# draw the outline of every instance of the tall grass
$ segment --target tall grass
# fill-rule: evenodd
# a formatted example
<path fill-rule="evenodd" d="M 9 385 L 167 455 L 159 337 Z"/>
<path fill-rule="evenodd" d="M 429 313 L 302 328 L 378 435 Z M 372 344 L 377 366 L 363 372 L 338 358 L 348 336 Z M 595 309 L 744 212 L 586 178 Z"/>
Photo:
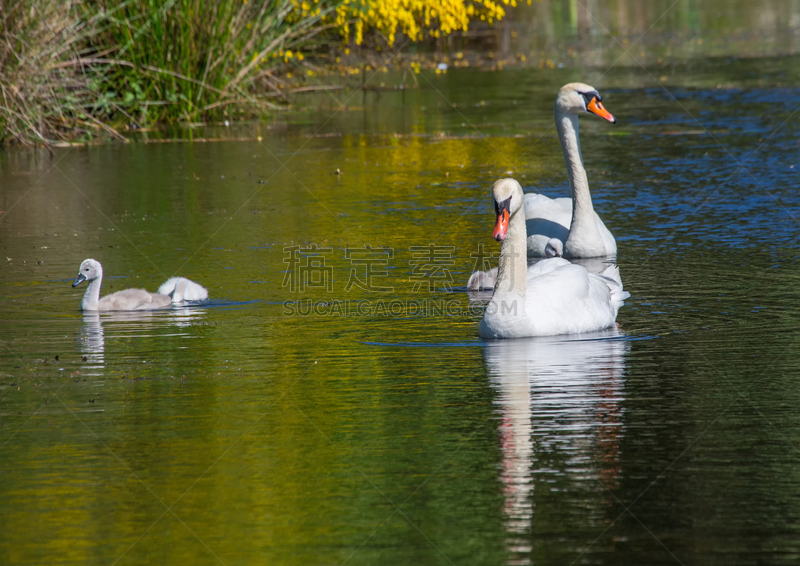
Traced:
<path fill-rule="evenodd" d="M 70 1 L 59 3 L 46 0 L 7 0 L 0 11 L 2 40 L 0 44 L 0 142 L 18 141 L 25 143 L 48 143 L 74 135 L 103 129 L 102 123 L 94 119 L 84 108 L 98 97 L 73 63 L 84 55 L 92 23 L 80 17 L 74 3 Z"/>
<path fill-rule="evenodd" d="M 225 114 L 260 113 L 275 107 L 270 99 L 280 96 L 279 72 L 287 63 L 286 53 L 313 49 L 313 41 L 323 27 L 320 19 L 330 11 L 331 5 L 319 5 L 319 9 L 300 18 L 293 0 L 125 0 L 117 3 L 103 0 L 95 2 L 106 14 L 106 26 L 95 35 L 97 50 L 113 46 L 113 58 L 95 58 L 99 62 L 109 62 L 112 66 L 106 79 L 119 103 L 137 122 L 144 123 L 179 120 L 194 121 Z"/>
<path fill-rule="evenodd" d="M 0 14 L 0 96 L 0 140 L 47 144 L 77 137 L 95 137 L 101 133 L 118 136 L 117 129 L 130 125 L 141 127 L 164 122 L 209 120 L 226 116 L 259 115 L 276 108 L 282 98 L 280 73 L 290 65 L 306 65 L 317 44 L 319 32 L 324 30 L 323 18 L 334 9 L 338 0 L 310 0 L 311 9 L 297 9 L 296 0 L 115 0 L 7 0 Z"/>

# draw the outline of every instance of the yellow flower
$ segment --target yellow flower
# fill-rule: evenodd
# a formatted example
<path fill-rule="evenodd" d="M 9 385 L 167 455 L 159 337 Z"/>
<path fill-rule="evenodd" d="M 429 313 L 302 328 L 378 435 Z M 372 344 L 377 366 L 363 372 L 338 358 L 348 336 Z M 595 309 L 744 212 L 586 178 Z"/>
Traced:
<path fill-rule="evenodd" d="M 367 2 L 356 2 L 352 0 L 344 0 L 331 15 L 322 19 L 337 26 L 344 42 L 349 42 L 352 35 L 356 44 L 360 45 L 363 41 L 365 34 L 373 30 L 384 35 L 393 44 L 398 30 L 413 40 L 417 41 L 423 38 L 426 30 L 430 37 L 444 37 L 455 31 L 467 31 L 471 20 L 478 19 L 492 23 L 505 17 L 503 6 L 517 6 L 517 0 L 371 0 Z M 302 0 L 304 10 L 308 0 Z M 344 52 L 349 55 L 349 48 Z M 296 6 L 299 0 L 294 0 Z"/>

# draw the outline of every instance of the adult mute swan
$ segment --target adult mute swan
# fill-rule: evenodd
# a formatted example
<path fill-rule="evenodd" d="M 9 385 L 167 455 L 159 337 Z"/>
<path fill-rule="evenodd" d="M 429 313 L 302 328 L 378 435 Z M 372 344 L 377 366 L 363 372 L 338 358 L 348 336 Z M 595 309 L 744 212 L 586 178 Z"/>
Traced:
<path fill-rule="evenodd" d="M 600 330 L 614 326 L 618 309 L 630 294 L 624 291 L 617 266 L 611 264 L 599 275 L 591 274 L 584 268 L 561 258 L 545 259 L 527 268 L 523 195 L 519 182 L 513 179 L 501 179 L 494 184 L 493 195 L 497 219 L 493 237 L 501 243 L 498 272 L 494 293 L 480 324 L 479 335 L 484 338 L 508 338 L 568 334 Z"/>
<path fill-rule="evenodd" d="M 101 299 L 99 296 L 103 273 L 101 264 L 93 259 L 86 259 L 81 264 L 78 276 L 71 286 L 76 287 L 84 281 L 88 281 L 88 287 L 81 303 L 82 311 L 116 311 L 149 310 L 165 308 L 188 299 L 187 294 L 196 294 L 198 288 L 205 292 L 207 299 L 207 291 L 199 285 L 185 278 L 172 278 L 178 280 L 172 284 L 172 288 L 169 294 L 151 293 L 143 289 L 128 289 L 110 294 Z M 173 279 L 162 285 L 163 289 Z"/>
<path fill-rule="evenodd" d="M 614 255 L 618 249 L 613 236 L 593 209 L 589 186 L 580 148 L 578 114 L 592 113 L 614 124 L 617 120 L 603 107 L 601 95 L 591 86 L 580 83 L 569 83 L 559 90 L 554 107 L 555 121 L 567 168 L 572 196 L 568 198 L 551 199 L 543 195 L 531 193 L 525 195 L 525 214 L 527 222 L 528 255 L 532 257 L 547 257 L 545 251 L 548 240 L 554 238 L 563 242 L 563 257 L 568 258 L 585 258 Z"/>

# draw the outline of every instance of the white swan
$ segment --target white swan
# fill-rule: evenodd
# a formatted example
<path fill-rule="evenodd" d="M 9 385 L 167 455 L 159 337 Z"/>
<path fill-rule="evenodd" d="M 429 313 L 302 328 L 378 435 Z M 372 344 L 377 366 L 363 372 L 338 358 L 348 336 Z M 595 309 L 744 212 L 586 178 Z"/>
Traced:
<path fill-rule="evenodd" d="M 528 268 L 525 250 L 525 221 L 522 189 L 515 179 L 501 179 L 494 184 L 493 191 L 497 220 L 494 232 L 495 239 L 502 242 L 495 290 L 480 325 L 479 335 L 484 338 L 506 338 L 568 334 L 600 330 L 615 326 L 616 312 L 630 294 L 624 291 L 617 266 L 611 265 L 599 275 L 591 274 L 584 268 L 561 258 L 545 259 Z"/>
<path fill-rule="evenodd" d="M 186 278 L 180 277 L 172 277 L 160 286 L 158 290 L 159 294 L 171 296 L 173 304 L 184 301 L 198 301 L 208 299 L 208 292 L 206 288 Z"/>
<path fill-rule="evenodd" d="M 173 286 L 172 297 L 168 294 L 151 293 L 143 289 L 128 289 L 110 294 L 101 299 L 99 296 L 103 273 L 101 264 L 93 259 L 86 259 L 81 264 L 78 276 L 71 286 L 76 287 L 84 281 L 88 281 L 88 287 L 81 303 L 82 311 L 116 311 L 149 310 L 165 308 L 184 300 L 184 296 L 177 292 L 178 286 Z M 180 288 L 188 288 L 195 292 L 194 288 L 181 282 Z M 185 281 L 205 291 L 201 286 L 186 279 Z"/>
<path fill-rule="evenodd" d="M 618 249 L 613 236 L 593 209 L 589 186 L 580 148 L 578 114 L 592 113 L 615 124 L 615 118 L 601 105 L 602 97 L 593 87 L 580 83 L 570 83 L 559 89 L 554 108 L 555 122 L 567 167 L 572 197 L 551 199 L 543 195 L 531 193 L 525 195 L 525 208 L 527 223 L 528 256 L 545 257 L 545 248 L 549 239 L 555 238 L 563 242 L 563 256 L 567 258 L 585 258 L 614 255 Z"/>

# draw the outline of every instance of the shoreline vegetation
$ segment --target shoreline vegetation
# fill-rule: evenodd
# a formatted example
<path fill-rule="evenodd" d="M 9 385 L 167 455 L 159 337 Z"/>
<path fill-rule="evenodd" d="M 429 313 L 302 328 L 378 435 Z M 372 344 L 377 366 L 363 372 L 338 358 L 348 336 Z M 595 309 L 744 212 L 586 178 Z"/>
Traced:
<path fill-rule="evenodd" d="M 0 46 L 0 143 L 34 146 L 54 146 L 128 140 L 129 131 L 265 118 L 285 109 L 302 93 L 341 88 L 386 88 L 370 85 L 365 78 L 391 69 L 401 71 L 398 88 L 415 88 L 419 72 L 446 73 L 448 68 L 471 67 L 494 70 L 517 66 L 551 69 L 564 66 L 607 67 L 624 56 L 659 65 L 693 56 L 795 54 L 800 43 L 800 11 L 779 0 L 762 0 L 758 3 L 688 0 L 673 8 L 674 2 L 655 0 L 644 8 L 635 0 L 606 0 L 586 5 L 569 0 L 470 0 L 266 0 L 8 0 L 0 10 L 2 42 Z"/>
<path fill-rule="evenodd" d="M 0 142 L 45 145 L 67 141 L 110 137 L 125 141 L 121 131 L 163 123 L 192 122 L 245 109 L 255 115 L 279 108 L 281 77 L 289 55 L 303 47 L 315 49 L 320 33 L 327 29 L 324 19 L 336 5 L 317 4 L 317 9 L 299 15 L 292 0 L 262 2 L 237 0 L 68 0 L 60 3 L 47 0 L 10 0 L 3 11 L 3 51 L 0 55 L 2 103 L 0 118 Z"/>
<path fill-rule="evenodd" d="M 380 50 L 392 46 L 400 33 L 409 42 L 444 37 L 456 30 L 466 30 L 471 19 L 490 23 L 504 16 L 503 5 L 516 5 L 514 0 L 265 0 L 67 0 L 9 0 L 0 10 L 2 22 L 0 142 L 43 145 L 108 138 L 125 141 L 124 131 L 157 125 L 261 117 L 288 106 L 287 94 L 324 89 L 326 85 L 292 85 L 292 77 L 314 77 L 339 62 L 339 53 L 348 55 L 351 48 Z"/>

